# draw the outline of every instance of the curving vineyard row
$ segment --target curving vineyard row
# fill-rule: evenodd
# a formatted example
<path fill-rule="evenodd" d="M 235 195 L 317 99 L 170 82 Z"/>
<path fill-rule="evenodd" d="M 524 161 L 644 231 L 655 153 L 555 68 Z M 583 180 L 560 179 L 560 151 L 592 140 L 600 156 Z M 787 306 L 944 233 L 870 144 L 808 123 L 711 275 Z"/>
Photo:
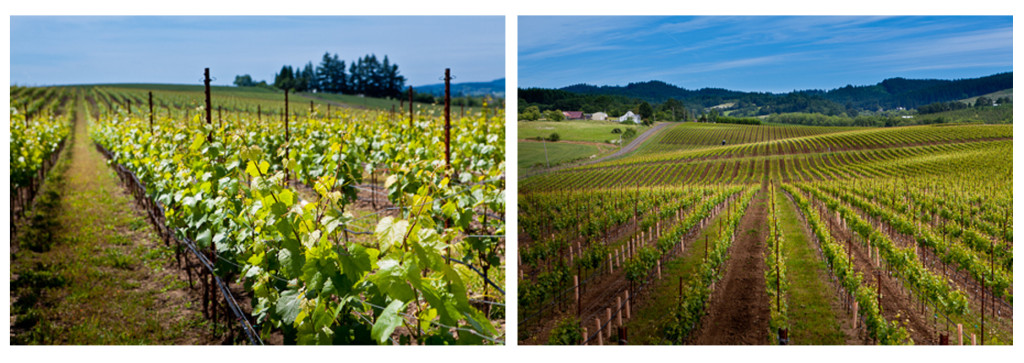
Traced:
<path fill-rule="evenodd" d="M 521 285 L 529 292 L 545 282 L 534 279 L 530 272 L 544 269 L 532 263 L 558 263 L 573 240 L 600 240 L 613 247 L 595 251 L 593 269 L 599 289 L 618 275 L 631 286 L 652 286 L 629 300 L 640 313 L 623 326 L 635 330 L 629 343 L 679 344 L 716 342 L 723 337 L 750 344 L 785 342 L 782 332 L 825 324 L 836 325 L 822 341 L 864 344 L 936 344 L 952 341 L 989 344 L 1012 344 L 1012 127 L 1005 125 L 954 125 L 887 128 L 813 129 L 794 127 L 681 124 L 653 137 L 630 157 L 527 177 L 520 182 L 521 230 L 520 271 L 530 274 Z M 684 191 L 717 188 L 744 190 L 742 200 L 719 201 L 720 194 L 702 197 L 706 204 L 746 205 L 756 189 L 772 195 L 770 184 L 780 185 L 787 198 L 772 198 L 770 206 L 715 217 L 710 229 L 706 223 L 684 224 L 673 218 L 654 240 L 637 245 L 628 233 L 625 237 L 631 252 L 618 271 L 615 252 L 620 230 L 638 214 L 629 210 L 630 190 Z M 605 322 L 604 307 L 581 301 L 582 311 L 574 315 L 572 270 L 564 269 L 543 299 L 526 303 L 520 289 L 521 306 L 542 307 L 546 301 L 567 301 L 558 304 L 565 316 L 553 331 L 552 342 L 594 344 L 599 336 L 615 339 L 617 322 Z M 797 216 L 786 221 L 803 227 L 818 254 L 794 253 L 797 244 L 783 243 L 775 204 L 795 204 Z M 695 230 L 713 239 L 707 261 L 672 247 L 701 241 L 687 241 Z M 743 236 L 767 230 L 756 244 L 742 239 L 742 251 L 732 251 L 729 246 L 743 216 Z M 722 263 L 738 254 L 747 262 L 753 245 L 763 263 Z M 811 323 L 804 304 L 811 298 L 821 300 L 812 316 L 828 319 Z M 583 329 L 580 340 L 566 339 L 569 326 Z M 543 328 L 520 324 L 520 332 L 543 335 Z M 604 222 L 590 223 L 576 214 L 591 211 Z M 623 306 L 610 304 L 612 320 L 622 314 Z M 833 286 L 825 293 L 806 294 L 814 286 Z M 551 238 L 560 247 L 537 252 Z M 711 281 L 729 293 L 710 293 Z M 722 272 L 731 266 L 747 266 L 745 271 Z M 816 339 L 807 332 L 799 332 L 800 339 Z M 666 200 L 687 199 L 687 194 L 674 195 Z M 756 277 L 758 288 L 743 284 Z M 659 279 L 663 272 L 671 277 L 668 283 Z M 758 332 L 744 332 L 742 327 L 756 327 Z M 786 267 L 800 270 L 792 277 Z M 607 274 L 600 272 L 610 258 Z M 718 226 L 730 233 L 715 234 Z M 729 328 L 728 334 L 712 333 Z M 728 314 L 739 309 L 749 313 Z"/>
<path fill-rule="evenodd" d="M 572 189 L 610 188 L 619 185 L 667 186 L 671 185 L 763 183 L 772 178 L 786 182 L 885 177 L 898 177 L 912 173 L 942 174 L 947 167 L 935 167 L 944 159 L 958 159 L 975 154 L 993 155 L 1012 147 L 1012 140 L 968 143 L 952 143 L 895 148 L 871 149 L 841 152 L 720 159 L 712 159 L 657 163 L 595 169 L 562 171 L 534 176 L 521 183 L 523 190 L 553 191 Z"/>

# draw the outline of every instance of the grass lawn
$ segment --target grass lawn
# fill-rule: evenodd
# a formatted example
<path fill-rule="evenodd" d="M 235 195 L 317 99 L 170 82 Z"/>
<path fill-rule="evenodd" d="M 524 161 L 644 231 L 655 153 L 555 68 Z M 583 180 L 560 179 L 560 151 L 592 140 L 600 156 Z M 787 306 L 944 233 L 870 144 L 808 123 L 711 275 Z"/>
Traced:
<path fill-rule="evenodd" d="M 519 121 L 517 125 L 519 139 L 535 138 L 539 136 L 546 137 L 553 133 L 558 133 L 562 140 L 596 142 L 604 143 L 609 140 L 618 140 L 620 135 L 611 133 L 613 129 L 618 128 L 624 131 L 628 128 L 635 128 L 637 136 L 650 128 L 646 126 L 630 124 L 622 124 L 612 121 L 565 121 L 559 122 L 537 121 Z"/>
<path fill-rule="evenodd" d="M 177 271 L 174 262 L 174 249 L 162 242 L 141 212 L 134 209 L 131 197 L 120 185 L 117 176 L 91 142 L 86 131 L 86 120 L 80 116 L 60 160 L 49 173 L 23 230 L 17 237 L 19 250 L 11 255 L 11 344 L 203 344 L 218 342 L 210 335 L 213 328 L 223 331 L 223 325 L 203 318 L 199 303 Z M 79 97 L 79 116 L 83 113 Z"/>
<path fill-rule="evenodd" d="M 778 192 L 775 199 L 778 206 L 780 228 L 785 239 L 783 244 L 787 277 L 790 285 L 787 297 L 791 344 L 806 345 L 832 345 L 845 344 L 846 337 L 841 329 L 840 323 L 831 305 L 831 301 L 834 297 L 832 288 L 827 285 L 826 265 L 819 257 L 798 216 L 794 205 L 783 193 Z"/>
<path fill-rule="evenodd" d="M 521 174 L 531 168 L 538 164 L 544 165 L 548 162 L 553 166 L 559 164 L 587 158 L 593 155 L 598 155 L 618 148 L 612 145 L 581 144 L 558 142 L 518 142 L 518 167 Z M 545 147 L 547 154 L 547 162 L 545 156 Z"/>

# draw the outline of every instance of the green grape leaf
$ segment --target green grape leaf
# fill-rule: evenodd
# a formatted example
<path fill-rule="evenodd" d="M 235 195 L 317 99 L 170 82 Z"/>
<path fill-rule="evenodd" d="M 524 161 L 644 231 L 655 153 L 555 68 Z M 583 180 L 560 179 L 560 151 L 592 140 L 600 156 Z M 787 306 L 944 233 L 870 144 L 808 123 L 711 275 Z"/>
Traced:
<path fill-rule="evenodd" d="M 381 252 L 386 253 L 393 247 L 401 244 L 403 239 L 409 228 L 409 222 L 406 220 L 400 220 L 396 221 L 394 218 L 389 216 L 382 219 L 378 224 L 375 231 L 375 235 L 380 245 Z"/>
<path fill-rule="evenodd" d="M 282 292 L 277 302 L 275 311 L 282 317 L 282 321 L 288 324 L 293 324 L 301 309 L 302 301 L 302 295 L 296 290 L 287 290 Z"/>
<path fill-rule="evenodd" d="M 411 287 L 406 283 L 405 276 L 405 267 L 396 260 L 391 258 L 383 259 L 378 262 L 378 270 L 367 279 L 375 283 L 382 292 L 395 299 L 403 301 L 411 301 L 416 299 L 415 294 Z"/>
<path fill-rule="evenodd" d="M 210 229 L 205 229 L 200 231 L 196 238 L 196 243 L 201 247 L 211 246 L 210 245 L 212 241 L 212 234 Z"/>
<path fill-rule="evenodd" d="M 371 332 L 371 337 L 379 344 L 384 344 L 395 329 L 402 323 L 402 319 L 399 313 L 404 305 L 403 301 L 394 300 L 381 312 L 373 326 Z"/>
<path fill-rule="evenodd" d="M 260 172 L 255 162 L 250 160 L 247 164 L 246 171 L 251 177 L 258 177 L 260 176 Z"/>

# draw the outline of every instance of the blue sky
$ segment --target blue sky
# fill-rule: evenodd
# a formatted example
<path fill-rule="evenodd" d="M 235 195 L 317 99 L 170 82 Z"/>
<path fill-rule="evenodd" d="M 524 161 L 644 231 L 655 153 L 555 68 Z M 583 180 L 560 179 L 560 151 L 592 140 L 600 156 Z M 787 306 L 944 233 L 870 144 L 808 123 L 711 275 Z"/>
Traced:
<path fill-rule="evenodd" d="M 210 67 L 215 84 L 229 85 L 238 74 L 251 74 L 255 80 L 273 81 L 273 75 L 284 65 L 301 66 L 310 61 L 317 65 L 325 52 L 336 53 L 347 63 L 369 53 L 390 57 L 410 85 L 439 84 L 445 68 L 450 67 L 456 82 L 488 81 L 504 77 L 505 65 L 505 34 L 504 17 L 229 17 L 203 16 L 173 17 L 53 17 L 11 16 L 10 83 L 21 85 L 45 85 L 101 83 L 201 83 L 203 67 Z"/>
<path fill-rule="evenodd" d="M 891 77 L 953 79 L 983 76 L 1012 70 L 1012 17 L 952 17 L 849 17 L 845 16 L 785 17 L 780 16 L 742 17 L 709 16 L 701 17 L 553 17 L 531 16 L 518 18 L 518 86 L 556 88 L 578 83 L 598 85 L 623 85 L 637 81 L 659 80 L 690 89 L 712 87 L 746 91 L 787 92 L 796 89 L 830 89 L 848 85 L 870 85 Z"/>

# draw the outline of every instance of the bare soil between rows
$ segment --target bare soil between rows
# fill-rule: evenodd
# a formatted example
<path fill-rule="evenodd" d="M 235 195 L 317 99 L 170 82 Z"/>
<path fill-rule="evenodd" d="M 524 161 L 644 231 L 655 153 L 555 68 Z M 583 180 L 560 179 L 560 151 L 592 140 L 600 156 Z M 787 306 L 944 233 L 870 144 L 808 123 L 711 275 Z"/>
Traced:
<path fill-rule="evenodd" d="M 696 331 L 694 343 L 700 345 L 748 345 L 767 344 L 770 311 L 764 277 L 765 263 L 763 254 L 765 247 L 764 241 L 767 234 L 765 223 L 767 217 L 766 194 L 763 189 L 754 197 L 740 221 L 735 240 L 728 253 L 729 257 L 725 264 L 725 274 L 721 280 L 717 282 L 709 304 L 709 310 L 702 320 L 701 327 Z"/>

